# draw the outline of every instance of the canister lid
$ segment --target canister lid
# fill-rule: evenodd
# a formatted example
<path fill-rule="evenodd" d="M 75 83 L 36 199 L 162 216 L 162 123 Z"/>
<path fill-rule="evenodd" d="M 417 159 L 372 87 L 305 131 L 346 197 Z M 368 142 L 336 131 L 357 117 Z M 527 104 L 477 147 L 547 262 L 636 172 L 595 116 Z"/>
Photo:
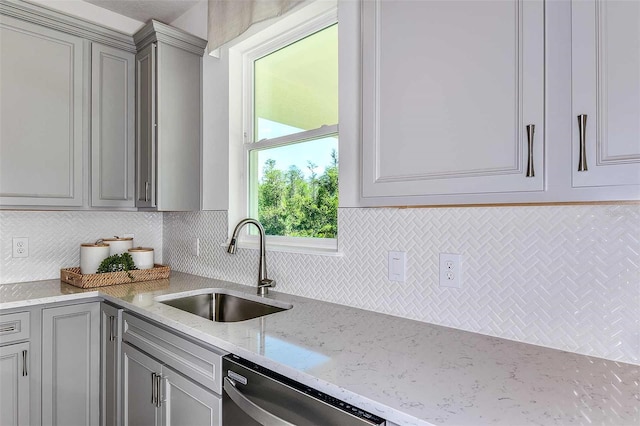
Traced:
<path fill-rule="evenodd" d="M 131 237 L 121 237 L 115 236 L 112 238 L 106 238 L 102 240 L 106 242 L 121 241 L 131 241 L 134 239 Z"/>
<path fill-rule="evenodd" d="M 109 247 L 109 245 L 108 244 L 100 243 L 84 243 L 80 245 L 82 246 L 80 247 Z"/>
<path fill-rule="evenodd" d="M 132 248 L 128 249 L 128 252 L 153 252 L 154 250 L 153 248 L 139 247 L 134 247 L 136 248 Z"/>

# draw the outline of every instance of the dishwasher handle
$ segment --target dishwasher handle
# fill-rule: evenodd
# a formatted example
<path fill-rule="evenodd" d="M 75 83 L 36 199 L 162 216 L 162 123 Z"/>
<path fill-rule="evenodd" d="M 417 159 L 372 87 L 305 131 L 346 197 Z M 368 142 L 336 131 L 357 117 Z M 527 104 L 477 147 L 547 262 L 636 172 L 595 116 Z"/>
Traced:
<path fill-rule="evenodd" d="M 281 418 L 262 408 L 250 400 L 237 389 L 232 381 L 227 376 L 224 379 L 223 389 L 235 404 L 244 412 L 253 419 L 259 423 L 266 426 L 295 426 L 295 425 Z"/>

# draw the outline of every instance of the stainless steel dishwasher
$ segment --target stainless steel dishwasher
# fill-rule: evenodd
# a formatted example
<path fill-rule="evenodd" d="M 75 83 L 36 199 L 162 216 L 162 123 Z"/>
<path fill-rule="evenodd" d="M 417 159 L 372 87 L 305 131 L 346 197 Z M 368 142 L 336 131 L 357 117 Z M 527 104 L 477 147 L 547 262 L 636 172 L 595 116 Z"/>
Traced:
<path fill-rule="evenodd" d="M 223 358 L 223 395 L 222 422 L 223 426 L 244 426 L 263 425 L 267 426 L 310 425 L 324 426 L 375 425 L 386 425 L 385 420 L 351 405 L 234 355 L 228 355 Z"/>

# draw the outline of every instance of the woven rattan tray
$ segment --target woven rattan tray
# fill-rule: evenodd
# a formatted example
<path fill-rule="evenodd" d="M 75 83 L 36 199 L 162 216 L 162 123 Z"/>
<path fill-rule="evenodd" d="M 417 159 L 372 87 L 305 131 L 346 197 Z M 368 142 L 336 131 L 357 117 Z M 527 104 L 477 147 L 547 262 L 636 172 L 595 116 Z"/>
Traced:
<path fill-rule="evenodd" d="M 126 271 L 96 274 L 81 274 L 79 267 L 61 269 L 60 278 L 62 281 L 77 287 L 84 288 L 92 288 L 127 283 L 165 279 L 170 276 L 170 267 L 156 263 L 152 269 L 135 270 L 129 271 L 129 275 Z"/>

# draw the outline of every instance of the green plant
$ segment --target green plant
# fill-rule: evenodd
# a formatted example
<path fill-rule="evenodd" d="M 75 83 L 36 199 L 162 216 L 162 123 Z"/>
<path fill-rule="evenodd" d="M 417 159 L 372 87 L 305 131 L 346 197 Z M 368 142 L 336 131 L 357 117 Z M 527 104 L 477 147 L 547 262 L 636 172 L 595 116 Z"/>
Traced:
<path fill-rule="evenodd" d="M 131 256 L 129 253 L 124 253 L 120 254 L 116 254 L 108 257 L 103 260 L 97 269 L 97 273 L 106 273 L 122 271 L 126 271 L 129 278 L 133 281 L 134 278 L 129 271 L 137 269 Z"/>

